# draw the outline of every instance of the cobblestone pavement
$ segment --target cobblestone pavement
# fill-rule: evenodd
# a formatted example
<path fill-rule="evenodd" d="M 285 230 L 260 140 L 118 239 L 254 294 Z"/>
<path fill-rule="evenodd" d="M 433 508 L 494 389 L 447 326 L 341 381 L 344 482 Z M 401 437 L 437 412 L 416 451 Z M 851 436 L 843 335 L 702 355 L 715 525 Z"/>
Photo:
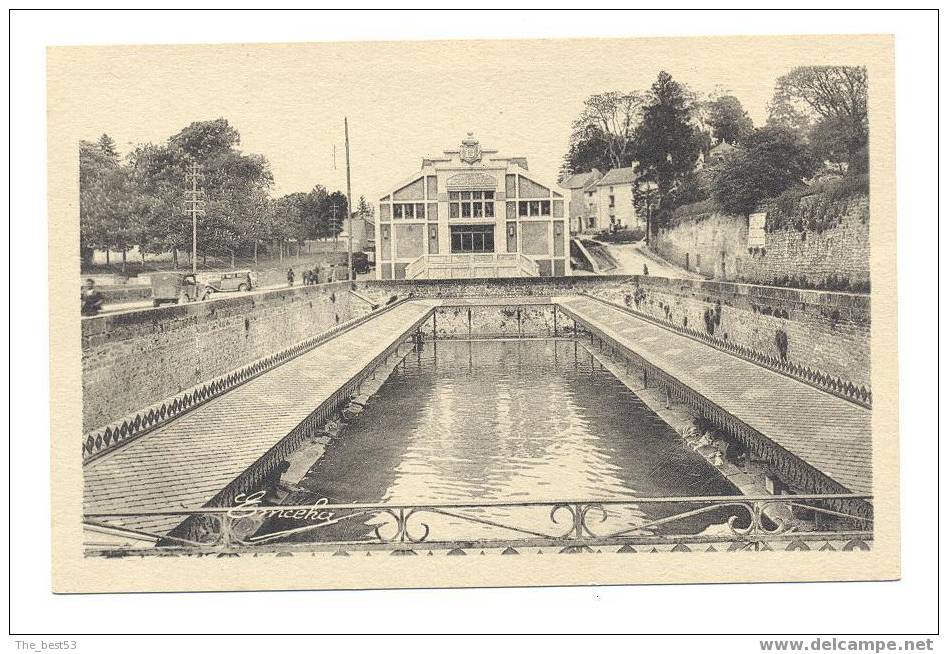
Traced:
<path fill-rule="evenodd" d="M 561 305 L 706 398 L 710 401 L 854 493 L 872 493 L 871 410 L 865 408 L 631 315 L 621 310 L 590 298 L 571 297 L 558 299 Z"/>
<path fill-rule="evenodd" d="M 86 465 L 84 469 L 84 508 L 85 512 L 140 511 L 197 507 L 203 505 L 291 431 L 334 392 L 343 386 L 397 339 L 402 337 L 432 309 L 432 303 L 408 301 L 367 322 L 203 405 L 164 426 Z M 159 517 L 127 521 L 127 527 L 165 533 L 181 522 L 181 517 Z"/>

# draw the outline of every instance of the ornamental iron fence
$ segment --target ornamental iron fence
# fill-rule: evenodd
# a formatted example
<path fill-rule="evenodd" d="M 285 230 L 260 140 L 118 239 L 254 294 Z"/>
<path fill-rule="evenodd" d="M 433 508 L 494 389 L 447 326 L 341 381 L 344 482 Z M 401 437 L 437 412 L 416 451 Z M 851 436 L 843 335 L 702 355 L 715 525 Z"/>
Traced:
<path fill-rule="evenodd" d="M 204 382 L 107 425 L 83 434 L 82 457 L 84 465 L 112 450 L 142 436 L 217 397 L 263 374 L 388 311 L 405 302 L 409 298 L 401 298 L 394 302 L 343 322 L 287 348 L 249 363 L 231 372 Z"/>
<path fill-rule="evenodd" d="M 508 554 L 527 552 L 629 552 L 869 550 L 873 539 L 872 521 L 852 508 L 857 504 L 871 503 L 871 496 L 850 494 L 679 497 L 594 500 L 404 504 L 377 503 L 331 504 L 324 499 L 312 504 L 286 506 L 266 504 L 265 490 L 236 496 L 234 506 L 140 512 L 87 513 L 83 518 L 85 554 L 92 556 L 162 555 L 321 552 L 344 555 L 381 551 L 393 554 L 446 553 L 453 556 L 490 550 Z M 171 516 L 180 518 L 179 526 L 166 533 L 151 532 L 144 524 Z"/>

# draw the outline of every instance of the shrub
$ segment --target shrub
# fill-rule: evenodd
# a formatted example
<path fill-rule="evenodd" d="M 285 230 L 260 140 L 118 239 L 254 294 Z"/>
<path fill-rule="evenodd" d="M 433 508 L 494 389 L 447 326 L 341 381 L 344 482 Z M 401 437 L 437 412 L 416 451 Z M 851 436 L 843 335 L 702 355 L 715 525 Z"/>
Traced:
<path fill-rule="evenodd" d="M 815 282 L 805 277 L 801 277 L 786 275 L 774 278 L 765 284 L 772 286 L 795 288 L 807 290 L 813 290 L 834 291 L 856 293 L 868 293 L 870 289 L 870 281 L 851 280 L 846 276 L 831 274 L 821 280 Z"/>
<path fill-rule="evenodd" d="M 781 229 L 795 229 L 802 232 L 808 230 L 819 233 L 837 224 L 840 218 L 848 212 L 850 199 L 869 193 L 869 179 L 867 173 L 828 180 L 818 184 L 794 187 L 783 192 L 772 201 L 768 208 L 767 231 L 775 231 Z"/>
<path fill-rule="evenodd" d="M 717 203 L 711 198 L 701 201 L 677 207 L 672 211 L 669 223 L 671 225 L 687 221 L 691 219 L 706 218 L 720 209 Z"/>
<path fill-rule="evenodd" d="M 763 200 L 781 194 L 787 189 L 812 176 L 818 167 L 819 162 L 801 136 L 795 131 L 776 126 L 768 125 L 749 134 L 741 147 L 736 149 L 715 164 L 712 174 L 712 195 L 725 212 L 737 215 L 746 215 L 754 211 Z"/>
<path fill-rule="evenodd" d="M 611 243 L 631 243 L 638 242 L 644 239 L 645 233 L 643 229 L 636 227 L 632 229 L 624 229 L 613 232 L 607 232 L 598 236 L 598 240 Z"/>

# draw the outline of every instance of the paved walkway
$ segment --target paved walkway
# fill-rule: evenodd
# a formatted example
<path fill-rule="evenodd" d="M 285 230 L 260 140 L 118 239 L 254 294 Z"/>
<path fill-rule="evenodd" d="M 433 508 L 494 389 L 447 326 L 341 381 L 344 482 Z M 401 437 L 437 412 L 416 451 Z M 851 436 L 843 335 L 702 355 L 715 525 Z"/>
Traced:
<path fill-rule="evenodd" d="M 298 425 L 323 402 L 360 372 L 389 346 L 407 333 L 430 312 L 434 303 L 408 301 L 367 322 L 203 405 L 162 427 L 86 465 L 84 469 L 84 508 L 85 512 L 142 511 L 198 507 L 206 503 Z M 164 534 L 181 522 L 181 517 L 160 517 L 126 521 L 128 527 Z"/>
<path fill-rule="evenodd" d="M 855 493 L 872 493 L 871 411 L 827 393 L 636 317 L 624 311 L 590 298 L 570 297 L 558 299 L 560 305 L 622 344 L 837 482 Z"/>
<path fill-rule="evenodd" d="M 703 279 L 700 275 L 672 264 L 662 259 L 658 255 L 646 251 L 644 242 L 621 244 L 602 243 L 618 264 L 618 268 L 608 272 L 612 274 L 624 274 L 641 275 L 646 264 L 651 276 L 674 278 Z"/>

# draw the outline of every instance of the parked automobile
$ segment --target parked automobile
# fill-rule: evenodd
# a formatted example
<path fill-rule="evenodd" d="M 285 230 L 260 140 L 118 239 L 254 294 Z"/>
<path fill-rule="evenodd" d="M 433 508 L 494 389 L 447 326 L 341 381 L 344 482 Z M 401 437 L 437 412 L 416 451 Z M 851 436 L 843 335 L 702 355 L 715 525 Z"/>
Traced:
<path fill-rule="evenodd" d="M 249 291 L 254 287 L 251 270 L 234 271 L 224 272 L 207 278 L 206 284 L 210 292 Z"/>
<path fill-rule="evenodd" d="M 353 270 L 358 274 L 364 274 L 369 272 L 373 268 L 369 260 L 368 254 L 364 252 L 353 252 Z"/>
<path fill-rule="evenodd" d="M 204 300 L 209 296 L 209 290 L 207 286 L 197 281 L 196 276 L 192 273 L 165 272 L 150 274 L 153 306 L 157 307 L 164 303 L 173 303 L 180 304 Z"/>

